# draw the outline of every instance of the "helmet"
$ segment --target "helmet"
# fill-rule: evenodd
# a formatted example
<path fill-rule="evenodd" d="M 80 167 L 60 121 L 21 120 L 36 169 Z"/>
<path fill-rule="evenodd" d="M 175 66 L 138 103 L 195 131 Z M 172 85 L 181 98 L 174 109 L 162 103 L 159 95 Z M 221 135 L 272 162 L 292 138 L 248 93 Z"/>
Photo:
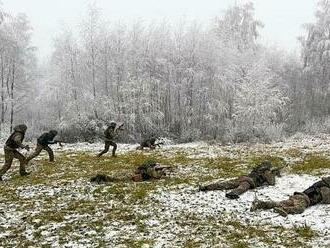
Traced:
<path fill-rule="evenodd" d="M 14 127 L 14 131 L 25 133 L 27 129 L 27 126 L 25 124 L 22 124 L 18 125 Z"/>
<path fill-rule="evenodd" d="M 113 128 L 117 127 L 116 126 L 116 122 L 112 121 L 112 123 L 111 121 L 109 126 Z"/>
<path fill-rule="evenodd" d="M 264 168 L 270 169 L 272 166 L 271 161 L 267 160 L 265 160 L 261 162 L 259 166 L 263 167 Z"/>
<path fill-rule="evenodd" d="M 56 136 L 58 132 L 55 130 L 50 130 L 49 133 L 50 134 L 54 137 Z"/>
<path fill-rule="evenodd" d="M 266 160 L 264 161 L 263 161 L 254 168 L 253 171 L 254 172 L 258 174 L 264 173 L 266 171 L 271 169 L 272 167 L 272 165 L 270 161 Z"/>

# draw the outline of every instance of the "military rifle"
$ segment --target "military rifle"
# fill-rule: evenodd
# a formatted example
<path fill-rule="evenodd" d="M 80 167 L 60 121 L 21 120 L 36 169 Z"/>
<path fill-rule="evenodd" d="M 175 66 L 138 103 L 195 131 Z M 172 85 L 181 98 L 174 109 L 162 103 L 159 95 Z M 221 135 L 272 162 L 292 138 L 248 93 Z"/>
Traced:
<path fill-rule="evenodd" d="M 124 127 L 124 123 L 120 123 L 122 124 L 118 125 L 118 127 L 116 127 L 115 131 L 120 130 L 124 130 L 123 125 Z"/>
<path fill-rule="evenodd" d="M 161 147 L 161 145 L 164 145 L 166 143 L 162 142 L 157 142 L 159 143 L 155 144 L 155 148 L 156 146 Z"/>
<path fill-rule="evenodd" d="M 173 167 L 171 166 L 156 164 L 154 167 L 155 170 L 157 171 L 169 171 L 170 173 L 173 172 Z M 167 174 L 165 172 L 163 173 Z"/>
<path fill-rule="evenodd" d="M 63 147 L 63 144 L 61 143 L 68 143 L 68 142 L 61 140 L 54 140 L 55 143 L 58 143 L 60 147 Z"/>

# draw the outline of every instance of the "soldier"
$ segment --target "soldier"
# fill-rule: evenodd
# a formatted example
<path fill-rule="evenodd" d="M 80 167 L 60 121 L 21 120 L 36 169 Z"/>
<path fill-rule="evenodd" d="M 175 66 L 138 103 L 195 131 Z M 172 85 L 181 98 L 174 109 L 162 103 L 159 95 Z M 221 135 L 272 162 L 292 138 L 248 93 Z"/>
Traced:
<path fill-rule="evenodd" d="M 143 150 L 145 148 L 150 148 L 152 150 L 156 148 L 157 147 L 155 146 L 159 144 L 155 144 L 156 140 L 156 138 L 152 137 L 150 138 L 145 139 L 139 144 L 141 145 L 137 147 L 137 150 Z"/>
<path fill-rule="evenodd" d="M 32 154 L 27 157 L 27 162 L 28 162 L 39 155 L 41 152 L 43 150 L 48 151 L 47 152 L 49 156 L 49 161 L 52 162 L 54 161 L 54 154 L 52 150 L 49 146 L 50 144 L 54 144 L 58 143 L 58 141 L 54 141 L 55 136 L 57 135 L 57 131 L 55 130 L 49 130 L 51 131 L 42 134 L 37 140 L 37 145 L 35 150 Z"/>
<path fill-rule="evenodd" d="M 302 192 L 296 192 L 286 200 L 281 201 L 277 202 L 273 201 L 265 201 L 255 200 L 252 204 L 251 211 L 254 211 L 258 209 L 274 209 L 274 211 L 278 213 L 285 218 L 289 214 L 298 214 L 303 213 L 305 209 L 311 206 L 318 204 L 330 204 L 330 177 L 327 177 L 315 183 L 309 188 Z"/>
<path fill-rule="evenodd" d="M 147 161 L 142 164 L 142 165 L 138 166 L 134 173 L 128 174 L 126 173 L 121 175 L 117 175 L 114 177 L 106 176 L 108 175 L 99 174 L 91 178 L 91 182 L 101 183 L 104 182 L 126 182 L 133 181 L 137 182 L 146 181 L 154 179 L 159 179 L 166 175 L 166 170 L 172 168 L 168 166 L 164 166 L 160 165 L 153 161 Z"/>
<path fill-rule="evenodd" d="M 112 157 L 116 157 L 115 153 L 117 148 L 117 144 L 114 141 L 118 133 L 118 130 L 123 130 L 123 124 L 116 128 L 117 124 L 115 122 L 111 122 L 109 126 L 104 132 L 104 136 L 105 146 L 104 150 L 97 155 L 99 157 L 108 152 L 109 150 L 110 145 L 113 146 L 112 153 Z"/>
<path fill-rule="evenodd" d="M 199 189 L 200 191 L 219 190 L 227 190 L 231 189 L 233 190 L 226 194 L 226 197 L 232 199 L 238 199 L 240 195 L 249 190 L 266 185 L 275 185 L 275 177 L 279 176 L 279 169 L 273 168 L 270 161 L 264 161 L 254 168 L 251 173 L 245 176 L 242 176 L 236 179 L 231 180 L 212 184 L 205 186 L 200 186 Z"/>
<path fill-rule="evenodd" d="M 5 160 L 5 164 L 4 165 L 0 171 L 0 181 L 2 181 L 2 177 L 10 168 L 12 164 L 14 158 L 18 159 L 20 163 L 20 169 L 19 171 L 21 176 L 25 176 L 29 174 L 28 172 L 27 174 L 25 167 L 27 163 L 26 159 L 21 153 L 16 150 L 19 148 L 29 150 L 29 146 L 27 145 L 23 145 L 22 143 L 24 139 L 27 128 L 26 124 L 22 124 L 14 127 L 14 131 L 7 140 L 4 147 Z"/>

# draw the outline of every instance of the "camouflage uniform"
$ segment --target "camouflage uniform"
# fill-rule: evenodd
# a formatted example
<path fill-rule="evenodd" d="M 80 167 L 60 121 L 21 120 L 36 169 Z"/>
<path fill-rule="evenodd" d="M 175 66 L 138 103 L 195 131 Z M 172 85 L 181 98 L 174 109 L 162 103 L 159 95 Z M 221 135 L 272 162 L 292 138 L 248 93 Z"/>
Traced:
<path fill-rule="evenodd" d="M 163 176 L 165 175 L 164 167 L 159 166 L 157 163 L 151 160 L 145 162 L 136 169 L 135 174 L 136 175 L 141 175 L 143 181 L 146 180 L 155 179 L 159 179 Z"/>
<path fill-rule="evenodd" d="M 287 214 L 299 214 L 303 212 L 310 204 L 310 201 L 307 195 L 303 193 L 295 192 L 294 195 L 290 196 L 289 199 L 282 201 L 277 202 L 273 201 L 263 201 L 257 200 L 252 203 L 251 211 L 254 211 L 258 209 L 273 209 L 281 215 L 283 216 L 287 216 Z"/>
<path fill-rule="evenodd" d="M 58 142 L 53 140 L 57 134 L 57 131 L 55 130 L 51 130 L 51 131 L 44 133 L 37 139 L 37 145 L 35 150 L 32 154 L 27 157 L 27 161 L 29 161 L 38 156 L 41 152 L 43 150 L 47 151 L 47 152 L 49 156 L 49 161 L 53 162 L 54 160 L 54 154 L 52 150 L 49 146 L 50 144 L 54 144 Z"/>
<path fill-rule="evenodd" d="M 321 180 L 317 182 L 303 192 L 295 192 L 293 196 L 290 196 L 288 200 L 278 202 L 272 201 L 265 201 L 255 200 L 252 204 L 251 211 L 254 211 L 258 209 L 273 209 L 281 215 L 285 217 L 289 214 L 298 214 L 303 213 L 305 209 L 309 207 L 320 203 L 323 204 L 330 204 L 330 177 L 328 177 Z"/>
<path fill-rule="evenodd" d="M 212 184 L 205 186 L 201 186 L 200 189 L 201 191 L 218 190 L 228 190 L 232 189 L 233 190 L 226 194 L 226 197 L 233 199 L 237 199 L 242 194 L 250 189 L 254 189 L 254 188 L 266 185 L 275 185 L 275 177 L 278 171 L 272 169 L 271 163 L 269 161 L 265 161 L 252 170 L 252 172 L 246 176 L 242 176 L 236 179 L 231 180 Z"/>
<path fill-rule="evenodd" d="M 116 156 L 115 153 L 117 148 L 117 144 L 114 141 L 114 140 L 117 135 L 118 130 L 122 130 L 120 128 L 116 129 L 116 123 L 112 122 L 109 127 L 105 130 L 104 134 L 105 138 L 104 140 L 105 142 L 105 146 L 104 150 L 97 155 L 98 157 L 102 157 L 101 156 L 109 151 L 109 147 L 112 146 L 113 146 L 112 152 L 112 156 L 114 157 Z"/>
<path fill-rule="evenodd" d="M 137 182 L 146 181 L 154 179 L 159 179 L 162 177 L 166 175 L 165 171 L 168 167 L 161 166 L 156 163 L 152 161 L 147 161 L 144 163 L 135 170 L 134 173 L 125 173 L 117 174 L 114 176 L 109 176 L 101 174 L 99 174 L 91 178 L 91 182 L 99 183 L 106 182 L 126 182 L 133 181 Z"/>
<path fill-rule="evenodd" d="M 28 146 L 24 146 L 22 143 L 24 139 L 27 126 L 23 124 L 22 124 L 15 127 L 14 126 L 14 131 L 8 139 L 5 144 L 4 149 L 5 159 L 5 163 L 1 170 L 0 171 L 0 180 L 2 180 L 2 176 L 9 170 L 12 164 L 14 158 L 18 159 L 20 163 L 20 176 L 24 176 L 28 174 L 26 171 L 25 167 L 27 163 L 26 159 L 21 153 L 17 151 L 18 148 L 27 149 L 28 151 L 29 147 Z"/>
<path fill-rule="evenodd" d="M 152 138 L 154 137 L 150 138 L 149 138 L 142 141 L 140 145 L 137 149 L 142 150 L 145 148 L 155 149 L 156 147 L 156 143 L 155 145 L 156 139 L 157 138 Z"/>

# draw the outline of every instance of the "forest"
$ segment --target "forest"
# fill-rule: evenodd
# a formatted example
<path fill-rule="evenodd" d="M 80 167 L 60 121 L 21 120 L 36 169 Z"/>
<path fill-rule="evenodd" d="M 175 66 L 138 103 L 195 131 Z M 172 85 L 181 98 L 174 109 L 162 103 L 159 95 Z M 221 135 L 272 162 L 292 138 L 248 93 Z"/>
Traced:
<path fill-rule="evenodd" d="M 92 142 L 98 140 L 106 125 L 112 120 L 125 123 L 126 133 L 121 139 L 126 142 L 135 142 L 146 136 L 168 137 L 179 142 L 187 142 L 197 140 L 216 140 L 226 143 L 279 141 L 298 132 L 312 134 L 330 132 L 330 93 L 329 88 L 330 66 L 330 4 L 328 0 L 320 0 L 315 15 L 315 22 L 304 24 L 304 31 L 299 38 L 301 46 L 298 55 L 260 43 L 260 31 L 263 27 L 262 20 L 256 20 L 252 3 L 230 7 L 206 25 L 197 21 L 183 21 L 174 24 L 167 20 L 149 23 L 139 20 L 132 24 L 117 22 L 109 22 L 96 5 L 89 5 L 79 27 L 65 28 L 55 37 L 53 51 L 47 63 L 39 64 L 36 54 L 37 48 L 32 46 L 33 29 L 26 15 L 10 16 L 0 4 L 0 120 L 1 137 L 6 137 L 15 124 L 24 123 L 28 125 L 28 136 L 32 138 L 49 129 L 57 129 L 69 142 L 82 141 Z"/>

